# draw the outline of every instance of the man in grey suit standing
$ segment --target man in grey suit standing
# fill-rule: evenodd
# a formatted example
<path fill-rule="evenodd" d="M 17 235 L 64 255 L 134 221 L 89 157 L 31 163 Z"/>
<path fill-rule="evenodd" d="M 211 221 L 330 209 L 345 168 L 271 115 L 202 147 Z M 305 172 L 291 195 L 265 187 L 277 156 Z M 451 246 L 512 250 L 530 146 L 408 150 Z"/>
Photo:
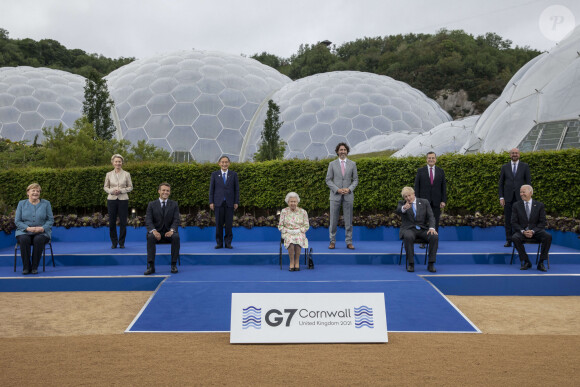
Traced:
<path fill-rule="evenodd" d="M 396 211 L 401 217 L 401 226 L 399 236 L 403 240 L 406 252 L 407 262 L 407 271 L 414 272 L 414 244 L 415 240 L 428 241 L 429 245 L 429 251 L 428 272 L 437 272 L 434 266 L 438 247 L 438 234 L 435 228 L 435 219 L 429 201 L 426 199 L 416 198 L 414 189 L 410 187 L 404 187 L 401 193 L 404 200 L 399 202 Z"/>
<path fill-rule="evenodd" d="M 326 179 L 326 183 L 330 190 L 330 225 L 329 232 L 330 242 L 329 249 L 335 249 L 337 227 L 340 214 L 340 208 L 342 205 L 345 227 L 345 239 L 347 248 L 353 250 L 352 237 L 352 226 L 353 206 L 354 196 L 353 192 L 358 184 L 358 177 L 356 163 L 346 158 L 350 150 L 346 143 L 339 143 L 334 150 L 339 158 L 329 163 Z"/>

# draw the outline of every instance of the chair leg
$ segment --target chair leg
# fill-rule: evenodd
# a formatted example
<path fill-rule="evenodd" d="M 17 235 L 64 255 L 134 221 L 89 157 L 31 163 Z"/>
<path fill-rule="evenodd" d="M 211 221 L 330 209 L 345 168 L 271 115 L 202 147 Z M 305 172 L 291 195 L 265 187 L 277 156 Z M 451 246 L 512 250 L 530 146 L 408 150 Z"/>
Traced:
<path fill-rule="evenodd" d="M 429 248 L 429 243 L 426 243 L 425 246 L 425 252 L 424 265 L 428 264 L 427 263 L 427 260 Z"/>
<path fill-rule="evenodd" d="M 514 257 L 515 251 L 515 245 L 512 249 L 511 259 L 510 261 L 510 265 L 513 264 Z"/>
<path fill-rule="evenodd" d="M 17 252 L 19 244 L 18 243 L 15 245 L 14 256 L 14 272 L 16 272 L 17 260 Z"/>
<path fill-rule="evenodd" d="M 43 247 L 43 254 L 42 252 L 43 256 L 43 272 L 45 272 L 45 263 L 46 247 L 46 243 Z"/>
<path fill-rule="evenodd" d="M 400 253 L 399 260 L 398 264 L 400 265 L 402 260 L 402 251 L 403 253 L 404 242 L 402 242 L 401 247 Z"/>
<path fill-rule="evenodd" d="M 53 267 L 55 267 L 55 263 L 54 258 L 52 246 L 51 242 L 48 243 L 51 251 L 51 258 Z"/>

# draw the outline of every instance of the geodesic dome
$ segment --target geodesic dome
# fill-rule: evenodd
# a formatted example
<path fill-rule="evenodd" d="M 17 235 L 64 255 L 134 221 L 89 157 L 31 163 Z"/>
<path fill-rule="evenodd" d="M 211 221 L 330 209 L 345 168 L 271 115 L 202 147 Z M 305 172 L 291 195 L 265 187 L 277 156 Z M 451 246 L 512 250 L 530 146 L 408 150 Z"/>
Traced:
<path fill-rule="evenodd" d="M 580 146 L 580 136 L 578 122 L 580 115 L 580 54 L 577 49 L 580 45 L 580 26 L 576 28 L 570 35 L 549 51 L 534 58 L 520 69 L 509 82 L 499 98 L 491 104 L 481 116 L 475 128 L 473 134 L 462 148 L 460 153 L 489 152 L 498 152 L 524 146 L 525 150 L 548 149 L 557 149 Z"/>
<path fill-rule="evenodd" d="M 279 132 L 281 137 L 287 144 L 285 158 L 324 158 L 335 155 L 334 149 L 338 142 L 347 142 L 351 147 L 376 135 L 399 132 L 421 133 L 452 119 L 437 103 L 409 85 L 386 76 L 354 71 L 339 71 L 313 75 L 285 85 L 271 97 L 280 107 L 280 120 L 284 122 Z M 247 150 L 242 159 L 249 159 L 257 149 L 267 109 L 266 105 L 259 114 L 252 131 Z"/>
<path fill-rule="evenodd" d="M 85 77 L 58 70 L 43 68 L 34 68 L 26 66 L 19 67 L 6 67 L 0 68 L 0 136 L 15 141 L 33 141 L 37 134 L 42 139 L 42 128 L 57 126 L 62 123 L 64 128 L 72 127 L 74 123 L 82 114 L 82 105 L 84 98 Z"/>
<path fill-rule="evenodd" d="M 369 139 L 361 142 L 354 146 L 348 154 L 360 154 L 383 151 L 386 150 L 396 150 L 402 148 L 414 138 L 418 136 L 418 133 L 397 132 L 395 133 L 385 134 L 372 137 Z"/>
<path fill-rule="evenodd" d="M 215 161 L 224 154 L 237 161 L 244 145 L 246 133 L 255 114 L 261 104 L 268 100 L 268 96 L 291 80 L 277 71 L 255 60 L 235 55 L 208 51 L 189 50 L 175 52 L 135 61 L 116 70 L 106 77 L 110 93 L 115 102 L 117 117 L 114 117 L 120 137 L 129 140 L 133 143 L 143 140 L 169 151 L 190 154 L 197 161 Z"/>
<path fill-rule="evenodd" d="M 444 123 L 439 125 L 427 132 L 416 136 L 412 139 L 401 149 L 397 152 L 393 154 L 393 157 L 400 157 L 424 155 L 431 151 L 435 152 L 438 155 L 446 153 L 457 153 L 465 143 L 465 139 L 470 137 L 473 133 L 474 128 L 480 116 L 474 115 L 463 119 Z"/>

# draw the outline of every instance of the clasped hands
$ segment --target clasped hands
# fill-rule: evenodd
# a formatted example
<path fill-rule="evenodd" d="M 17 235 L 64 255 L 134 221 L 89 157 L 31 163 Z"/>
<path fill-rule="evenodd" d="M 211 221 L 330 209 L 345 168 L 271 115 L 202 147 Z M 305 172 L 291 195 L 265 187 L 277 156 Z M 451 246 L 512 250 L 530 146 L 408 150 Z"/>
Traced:
<path fill-rule="evenodd" d="M 27 227 L 26 231 L 28 232 L 35 233 L 43 233 L 45 231 L 43 227 L 39 226 L 35 226 L 33 227 Z"/>
<path fill-rule="evenodd" d="M 350 193 L 350 189 L 348 188 L 340 188 L 337 190 L 337 194 L 338 193 L 342 195 L 345 195 Z"/>
<path fill-rule="evenodd" d="M 533 230 L 524 230 L 523 232 L 522 230 L 522 234 L 527 238 L 532 238 L 534 234 Z"/>
<path fill-rule="evenodd" d="M 152 232 L 155 238 L 159 241 L 161 239 L 161 235 L 157 230 L 153 230 L 153 232 Z M 164 236 L 167 238 L 170 238 L 174 233 L 174 231 L 170 230 L 171 231 L 166 232 Z"/>

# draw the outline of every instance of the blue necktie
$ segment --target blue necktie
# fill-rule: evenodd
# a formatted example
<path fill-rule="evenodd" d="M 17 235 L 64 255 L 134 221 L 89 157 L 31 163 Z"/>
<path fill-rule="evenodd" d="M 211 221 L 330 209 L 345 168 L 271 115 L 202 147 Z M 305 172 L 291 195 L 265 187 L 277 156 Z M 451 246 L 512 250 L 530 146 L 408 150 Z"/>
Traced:
<path fill-rule="evenodd" d="M 225 185 L 226 182 L 226 173 L 222 173 L 223 181 Z"/>
<path fill-rule="evenodd" d="M 516 174 L 516 170 L 517 172 L 516 168 L 516 164 L 514 162 L 513 167 L 513 174 L 515 177 Z"/>
<path fill-rule="evenodd" d="M 415 220 L 416 218 L 416 205 L 415 201 L 412 205 L 414 216 Z M 418 231 L 421 228 L 417 225 L 415 226 Z"/>

